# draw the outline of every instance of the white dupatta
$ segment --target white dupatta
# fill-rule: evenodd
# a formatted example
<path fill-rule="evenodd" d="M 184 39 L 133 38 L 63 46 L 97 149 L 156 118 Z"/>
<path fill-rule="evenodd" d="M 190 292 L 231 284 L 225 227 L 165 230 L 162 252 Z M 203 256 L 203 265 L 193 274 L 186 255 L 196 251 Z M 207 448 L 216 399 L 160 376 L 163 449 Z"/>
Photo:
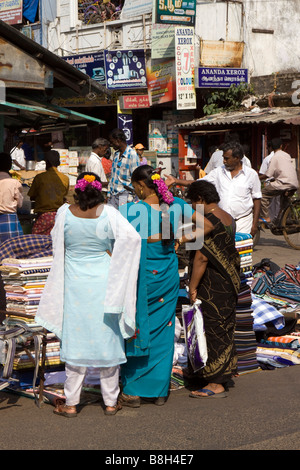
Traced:
<path fill-rule="evenodd" d="M 122 337 L 126 339 L 134 335 L 135 329 L 136 298 L 137 282 L 141 249 L 141 237 L 127 220 L 113 206 L 105 205 L 103 210 L 107 213 L 113 232 L 115 240 L 110 264 L 104 309 L 104 314 L 117 314 L 119 318 L 119 324 Z M 64 240 L 64 231 L 65 217 L 69 204 L 64 204 L 57 212 L 55 225 L 51 232 L 53 247 L 53 262 L 43 292 L 35 318 L 37 323 L 61 338 L 62 333 L 64 298 L 64 257 L 65 253 Z"/>

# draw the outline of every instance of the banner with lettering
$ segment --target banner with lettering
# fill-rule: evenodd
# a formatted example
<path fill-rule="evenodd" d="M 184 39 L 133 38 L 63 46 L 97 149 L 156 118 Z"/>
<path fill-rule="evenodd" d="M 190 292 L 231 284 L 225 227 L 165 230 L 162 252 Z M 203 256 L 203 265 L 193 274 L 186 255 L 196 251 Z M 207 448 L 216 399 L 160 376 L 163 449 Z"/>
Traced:
<path fill-rule="evenodd" d="M 156 0 L 156 23 L 175 24 L 191 26 L 195 26 L 196 6 L 196 0 Z"/>
<path fill-rule="evenodd" d="M 0 0 L 0 20 L 4 21 L 6 23 L 13 25 L 22 23 L 23 4 L 23 0 Z"/>
<path fill-rule="evenodd" d="M 120 108 L 123 109 L 134 109 L 149 108 L 150 106 L 149 96 L 147 95 L 125 95 L 119 97 Z"/>
<path fill-rule="evenodd" d="M 175 62 L 173 58 L 172 59 L 152 60 L 147 65 L 147 80 L 149 92 L 149 95 L 151 99 L 151 104 L 154 105 L 172 101 L 175 101 L 176 97 L 175 72 Z"/>
<path fill-rule="evenodd" d="M 248 69 L 236 68 L 228 68 L 206 67 L 198 67 L 195 72 L 195 86 L 198 88 L 228 88 L 232 85 L 238 85 L 242 83 L 248 83 Z"/>
<path fill-rule="evenodd" d="M 194 61 L 194 27 L 183 27 L 175 26 L 175 56 L 176 78 L 176 104 L 178 110 L 189 109 L 196 109 L 196 95 L 194 83 L 194 70 L 195 66 Z"/>
<path fill-rule="evenodd" d="M 104 86 L 106 85 L 105 67 L 104 60 L 104 55 L 103 51 L 101 51 L 96 53 L 67 56 L 61 58 L 66 61 L 73 66 L 89 76 Z"/>

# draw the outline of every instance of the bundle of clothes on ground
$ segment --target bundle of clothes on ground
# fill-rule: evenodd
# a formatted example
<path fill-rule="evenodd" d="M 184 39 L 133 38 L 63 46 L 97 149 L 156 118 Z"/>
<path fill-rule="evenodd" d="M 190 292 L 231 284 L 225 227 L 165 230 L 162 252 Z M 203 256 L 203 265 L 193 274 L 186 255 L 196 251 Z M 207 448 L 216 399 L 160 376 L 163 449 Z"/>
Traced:
<path fill-rule="evenodd" d="M 257 338 L 257 359 L 262 369 L 271 369 L 300 364 L 300 344 L 298 340 L 300 336 L 300 263 L 296 266 L 288 264 L 281 268 L 267 259 L 263 259 L 260 263 L 254 266 L 254 279 L 251 286 L 253 302 L 255 309 L 256 315 L 254 323 L 254 328 Z"/>

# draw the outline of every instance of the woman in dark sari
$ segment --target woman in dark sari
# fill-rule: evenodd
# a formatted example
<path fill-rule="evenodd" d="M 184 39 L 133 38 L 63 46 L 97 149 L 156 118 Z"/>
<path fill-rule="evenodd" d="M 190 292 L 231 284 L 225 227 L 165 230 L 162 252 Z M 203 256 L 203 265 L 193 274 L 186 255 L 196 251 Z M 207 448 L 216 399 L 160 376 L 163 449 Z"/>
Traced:
<path fill-rule="evenodd" d="M 198 298 L 202 301 L 201 308 L 203 316 L 208 352 L 208 359 L 205 367 L 196 374 L 206 383 L 205 388 L 191 392 L 190 396 L 196 398 L 205 398 L 212 397 L 217 398 L 226 397 L 225 389 L 227 383 L 236 372 L 237 360 L 234 341 L 235 321 L 235 310 L 240 283 L 240 259 L 235 246 L 235 222 L 228 213 L 218 207 L 219 196 L 213 184 L 203 180 L 198 180 L 191 184 L 188 190 L 187 196 L 191 201 L 194 209 L 203 204 L 205 217 L 214 225 L 214 229 L 204 238 L 204 243 L 202 248 L 191 253 L 189 293 L 191 304 Z"/>

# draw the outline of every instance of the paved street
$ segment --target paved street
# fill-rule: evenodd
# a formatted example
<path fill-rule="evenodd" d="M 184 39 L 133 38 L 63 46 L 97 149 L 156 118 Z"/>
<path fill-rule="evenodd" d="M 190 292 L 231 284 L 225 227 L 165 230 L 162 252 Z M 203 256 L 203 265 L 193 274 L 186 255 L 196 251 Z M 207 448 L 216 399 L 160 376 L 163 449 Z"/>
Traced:
<path fill-rule="evenodd" d="M 36 407 L 33 400 L 0 391 L 0 403 L 1 431 L 0 449 L 23 450 L 104 450 L 99 455 L 100 463 L 109 463 L 104 459 L 121 456 L 117 451 L 128 450 L 126 455 L 131 456 L 133 451 L 141 451 L 134 455 L 140 457 L 139 469 L 151 458 L 140 452 L 144 450 L 154 451 L 156 456 L 160 451 L 169 450 L 194 455 L 192 463 L 198 463 L 203 454 L 192 451 L 208 450 L 299 450 L 300 436 L 299 423 L 300 419 L 299 400 L 300 367 L 295 366 L 271 371 L 261 371 L 241 376 L 235 379 L 235 387 L 231 389 L 226 399 L 189 399 L 189 390 L 183 389 L 171 393 L 167 405 L 160 407 L 150 404 L 143 405 L 138 409 L 123 408 L 116 416 L 110 417 L 104 416 L 101 403 L 94 403 L 83 406 L 77 418 L 70 419 L 54 416 L 52 405 L 44 404 L 40 409 Z M 282 267 L 286 262 L 297 264 L 300 260 L 300 253 L 288 247 L 281 237 L 273 237 L 267 232 L 254 252 L 254 263 L 267 256 Z"/>
<path fill-rule="evenodd" d="M 300 262 L 300 250 L 295 250 L 290 247 L 285 240 L 283 236 L 276 236 L 272 234 L 267 230 L 261 233 L 260 242 L 255 248 L 253 254 L 253 260 L 254 264 L 258 262 L 264 258 L 269 258 L 281 267 L 284 267 L 285 262 L 296 265 Z"/>

